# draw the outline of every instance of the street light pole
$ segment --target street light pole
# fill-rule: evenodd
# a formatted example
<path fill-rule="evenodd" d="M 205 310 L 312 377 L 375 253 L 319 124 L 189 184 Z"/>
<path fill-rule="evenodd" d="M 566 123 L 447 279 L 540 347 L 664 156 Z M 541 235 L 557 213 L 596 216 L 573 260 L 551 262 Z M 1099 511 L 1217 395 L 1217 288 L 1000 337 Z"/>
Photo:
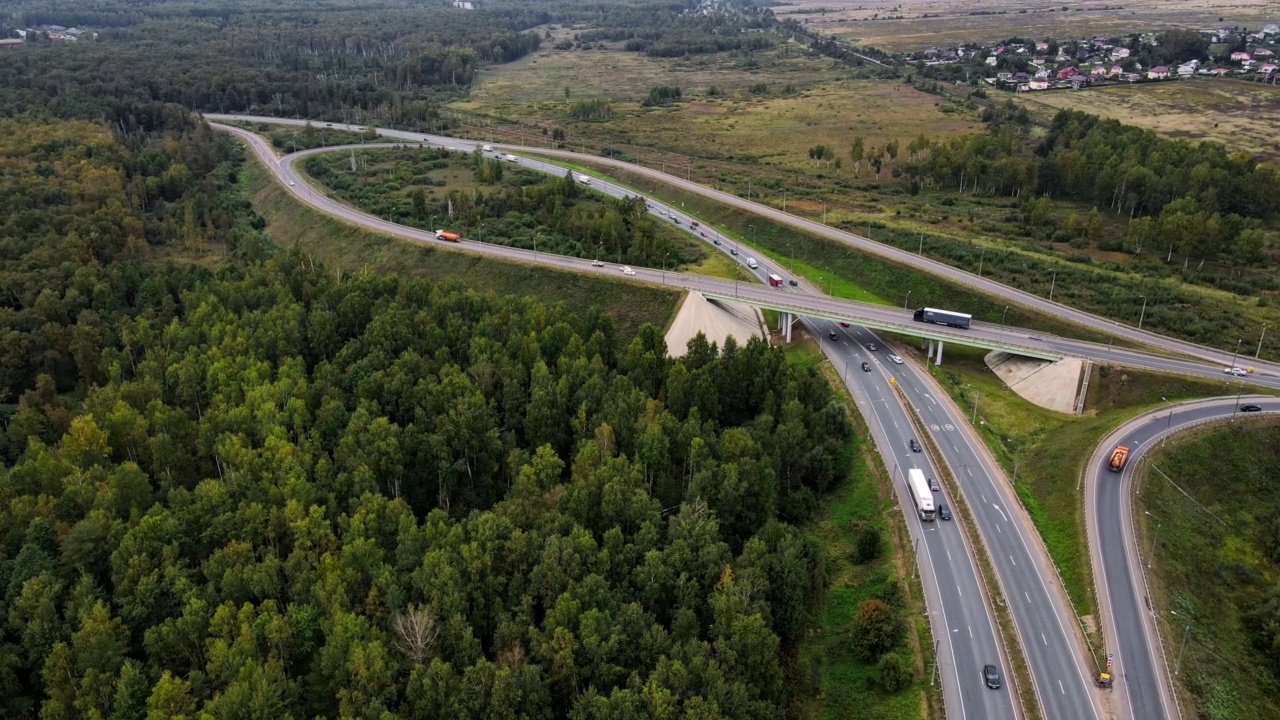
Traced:
<path fill-rule="evenodd" d="M 1051 287 L 1048 300 L 1052 302 L 1055 287 L 1056 283 L 1056 271 L 1054 271 L 1053 276 L 1051 282 Z"/>
<path fill-rule="evenodd" d="M 1233 369 L 1236 367 L 1236 360 L 1238 356 L 1239 351 L 1242 340 L 1238 339 L 1236 348 L 1233 354 L 1230 366 L 1229 367 Z"/>
<path fill-rule="evenodd" d="M 908 305 L 910 295 L 912 291 L 908 290 L 904 299 L 904 302 L 903 309 L 906 310 Z"/>
<path fill-rule="evenodd" d="M 1262 330 L 1255 355 L 1255 359 L 1259 358 L 1261 348 L 1265 337 L 1265 333 L 1267 325 L 1264 323 L 1262 326 Z"/>
<path fill-rule="evenodd" d="M 1175 676 L 1180 675 L 1180 666 L 1182 658 L 1186 648 L 1189 637 L 1189 633 L 1193 623 L 1191 620 L 1188 620 L 1184 633 L 1183 641 L 1182 641 L 1175 667 Z"/>
<path fill-rule="evenodd" d="M 1148 556 L 1146 567 L 1150 570 L 1154 554 L 1159 530 L 1161 525 L 1158 520 L 1156 524 L 1156 529 L 1152 536 L 1151 549 Z M 1149 512 L 1143 511 L 1146 515 L 1151 516 Z"/>
<path fill-rule="evenodd" d="M 665 262 L 670 252 L 664 254 L 662 261 L 662 284 L 665 284 Z"/>
<path fill-rule="evenodd" d="M 980 263 L 979 267 L 978 272 L 979 277 L 982 277 L 984 260 L 985 260 L 985 247 L 983 247 L 980 256 Z"/>
<path fill-rule="evenodd" d="M 1145 316 L 1145 310 L 1147 303 L 1147 299 L 1144 294 L 1144 296 L 1142 296 L 1143 302 L 1142 308 L 1140 316 L 1140 320 L 1138 326 L 1138 330 L 1141 331 L 1141 330 Z"/>
<path fill-rule="evenodd" d="M 1001 326 L 1001 336 L 1003 339 L 1005 324 L 1005 320 L 1009 307 L 1010 306 L 1006 305 L 1002 313 Z"/>

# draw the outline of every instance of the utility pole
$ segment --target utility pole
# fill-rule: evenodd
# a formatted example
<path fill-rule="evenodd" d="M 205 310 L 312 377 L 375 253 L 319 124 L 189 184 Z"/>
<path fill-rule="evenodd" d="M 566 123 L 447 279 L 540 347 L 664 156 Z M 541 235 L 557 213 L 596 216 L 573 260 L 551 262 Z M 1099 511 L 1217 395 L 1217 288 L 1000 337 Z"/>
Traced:
<path fill-rule="evenodd" d="M 1056 283 L 1056 271 L 1054 271 L 1051 283 L 1051 287 L 1048 300 L 1052 302 L 1053 298 L 1054 290 Z"/>
<path fill-rule="evenodd" d="M 1262 330 L 1255 355 L 1255 359 L 1259 358 L 1261 348 L 1265 337 L 1265 333 L 1267 325 L 1264 323 L 1262 326 Z"/>

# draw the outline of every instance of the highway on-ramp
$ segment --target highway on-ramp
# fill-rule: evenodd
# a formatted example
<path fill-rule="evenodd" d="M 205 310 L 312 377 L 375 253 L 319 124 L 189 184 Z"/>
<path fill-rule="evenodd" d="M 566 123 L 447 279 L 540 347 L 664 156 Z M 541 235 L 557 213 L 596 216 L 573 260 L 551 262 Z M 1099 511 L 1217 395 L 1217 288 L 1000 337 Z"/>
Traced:
<path fill-rule="evenodd" d="M 1205 423 L 1229 419 L 1239 423 L 1262 414 L 1280 413 L 1280 399 L 1261 396 L 1241 396 L 1178 403 L 1130 420 L 1102 441 L 1087 468 L 1086 517 L 1095 583 L 1110 654 L 1114 656 L 1116 704 L 1121 716 L 1139 719 L 1181 717 L 1181 713 L 1172 695 L 1166 656 L 1153 613 L 1134 532 L 1133 477 L 1142 457 L 1166 437 Z M 1130 448 L 1130 457 L 1121 473 L 1110 472 L 1107 464 L 1112 451 L 1118 444 Z M 1261 406 L 1261 413 L 1238 413 L 1240 403 Z"/>
<path fill-rule="evenodd" d="M 1169 352 L 1195 357 L 1215 365 L 1225 363 L 1234 355 L 1232 346 L 1221 349 L 1208 347 L 1120 324 L 1112 320 L 1070 307 L 913 253 L 791 214 L 649 168 L 619 160 L 555 149 L 497 144 L 493 146 L 512 152 L 527 152 L 618 168 L 651 178 L 802 231 L 839 242 L 863 252 L 884 258 L 905 266 L 916 268 L 981 293 L 1110 335 L 1117 335 Z M 413 142 L 427 142 L 470 150 L 480 144 L 468 140 L 379 128 L 373 128 L 379 136 Z M 271 124 L 299 127 L 317 124 L 307 120 L 245 115 L 205 114 L 206 119 Z M 1254 360 L 1250 364 L 1269 375 L 1280 376 L 1280 363 Z M 324 122 L 325 127 L 358 132 L 366 130 L 366 126 Z"/>

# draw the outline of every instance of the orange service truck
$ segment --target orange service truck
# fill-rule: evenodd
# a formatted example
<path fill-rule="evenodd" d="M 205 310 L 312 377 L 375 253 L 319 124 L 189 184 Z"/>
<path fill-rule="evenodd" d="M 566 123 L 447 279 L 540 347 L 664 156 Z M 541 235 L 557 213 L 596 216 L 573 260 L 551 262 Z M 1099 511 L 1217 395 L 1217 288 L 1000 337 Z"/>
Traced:
<path fill-rule="evenodd" d="M 437 230 L 435 234 L 437 239 L 453 242 L 460 242 L 460 236 L 456 233 L 443 230 Z"/>
<path fill-rule="evenodd" d="M 1129 448 L 1125 446 L 1117 446 L 1111 455 L 1109 463 L 1109 469 L 1114 472 L 1120 472 L 1124 467 L 1127 462 L 1129 454 Z"/>

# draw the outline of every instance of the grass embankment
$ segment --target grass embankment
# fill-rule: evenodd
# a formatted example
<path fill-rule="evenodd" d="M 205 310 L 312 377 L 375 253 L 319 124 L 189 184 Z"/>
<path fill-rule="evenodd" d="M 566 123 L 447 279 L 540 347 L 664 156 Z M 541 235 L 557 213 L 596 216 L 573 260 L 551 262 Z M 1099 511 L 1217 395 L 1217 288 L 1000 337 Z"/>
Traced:
<path fill-rule="evenodd" d="M 1071 601 L 1090 632 L 1090 640 L 1097 646 L 1095 603 L 1083 511 L 1081 474 L 1095 447 L 1106 434 L 1132 416 L 1169 402 L 1235 393 L 1235 387 L 1225 382 L 1208 381 L 1095 365 L 1086 400 L 1086 414 L 1076 417 L 1041 408 L 1015 394 L 984 364 L 985 351 L 949 345 L 942 367 L 929 366 L 931 371 L 972 422 L 976 418 L 979 435 L 1014 481 L 1014 486 L 1060 572 Z"/>
<path fill-rule="evenodd" d="M 1135 507 L 1145 510 L 1136 514 L 1140 550 L 1145 555 L 1156 541 L 1149 582 L 1170 667 L 1174 672 L 1184 717 L 1211 720 L 1248 720 L 1280 717 L 1280 681 L 1275 674 L 1280 667 L 1276 627 L 1276 598 L 1280 598 L 1278 537 L 1280 505 L 1280 429 L 1273 420 L 1250 420 L 1207 430 L 1158 452 L 1140 469 Z"/>
<path fill-rule="evenodd" d="M 282 247 L 299 246 L 303 252 L 341 272 L 371 271 L 450 282 L 479 291 L 537 297 L 551 303 L 560 302 L 579 310 L 597 305 L 612 318 L 621 339 L 630 339 L 646 321 L 664 327 L 674 312 L 680 292 L 637 284 L 597 279 L 589 276 L 442 250 L 372 233 L 328 217 L 296 201 L 281 187 L 270 179 L 257 163 L 249 163 L 242 176 L 258 213 L 267 221 L 266 232 Z"/>
<path fill-rule="evenodd" d="M 911 546 L 904 521 L 894 502 L 890 481 L 872 443 L 860 440 L 851 479 L 830 493 L 818 518 L 806 528 L 806 533 L 826 551 L 829 585 L 826 601 L 813 620 L 818 630 L 803 641 L 800 648 L 800 667 L 810 669 L 808 681 L 818 683 L 817 695 L 801 711 L 802 718 L 839 720 L 855 717 L 870 720 L 905 720 L 942 717 L 938 687 L 929 685 L 933 648 L 921 587 L 912 572 Z M 851 636 L 856 611 L 864 600 L 897 596 L 908 627 L 906 649 L 914 668 L 914 681 L 906 688 L 890 695 L 881 691 L 876 684 L 876 665 L 855 658 Z M 790 364 L 819 368 L 836 387 L 849 406 L 857 438 L 869 438 L 869 433 L 831 366 L 813 341 L 802 339 L 785 348 Z M 883 539 L 884 552 L 878 558 L 862 564 L 855 562 L 857 537 L 866 528 L 874 528 Z"/>

